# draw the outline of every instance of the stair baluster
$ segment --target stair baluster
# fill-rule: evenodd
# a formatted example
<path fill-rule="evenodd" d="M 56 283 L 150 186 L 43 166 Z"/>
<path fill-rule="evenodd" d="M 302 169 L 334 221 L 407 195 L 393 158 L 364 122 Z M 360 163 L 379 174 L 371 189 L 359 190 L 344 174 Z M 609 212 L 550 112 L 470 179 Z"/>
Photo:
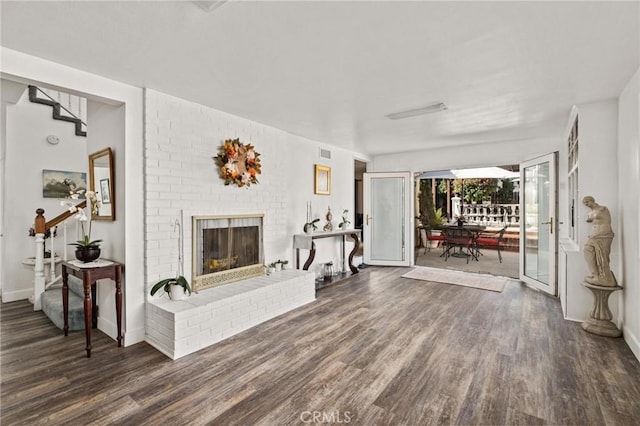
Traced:
<path fill-rule="evenodd" d="M 39 207 L 36 211 L 36 217 L 34 223 L 36 247 L 34 274 L 34 293 L 30 300 L 34 306 L 34 312 L 42 309 L 41 297 L 45 290 L 47 288 L 61 279 L 61 276 L 55 276 L 55 269 L 54 232 L 51 232 L 51 241 L 50 278 L 48 282 L 45 276 L 44 271 L 45 260 L 44 259 L 44 249 L 45 233 L 61 223 L 63 224 L 63 239 L 64 243 L 63 256 L 63 260 L 67 261 L 67 230 L 66 223 L 67 219 L 74 217 L 75 214 L 67 210 L 53 219 L 47 222 L 44 216 L 45 210 Z M 74 206 L 78 208 L 86 208 L 86 200 Z M 79 225 L 76 221 L 76 232 L 78 232 Z"/>
<path fill-rule="evenodd" d="M 46 221 L 44 217 L 44 209 L 40 208 L 36 210 L 35 227 L 36 254 L 35 258 L 34 277 L 34 295 L 33 297 L 34 311 L 41 310 L 41 303 L 40 296 L 44 291 L 45 286 L 44 267 L 44 237 L 46 230 Z"/>

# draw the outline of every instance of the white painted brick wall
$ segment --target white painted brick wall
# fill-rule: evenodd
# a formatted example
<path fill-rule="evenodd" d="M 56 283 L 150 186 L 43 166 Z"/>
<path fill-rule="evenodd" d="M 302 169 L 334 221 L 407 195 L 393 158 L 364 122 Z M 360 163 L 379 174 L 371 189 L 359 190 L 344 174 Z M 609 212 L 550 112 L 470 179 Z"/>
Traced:
<path fill-rule="evenodd" d="M 185 249 L 182 273 L 190 280 L 190 224 L 184 223 L 185 212 L 215 214 L 257 213 L 264 214 L 263 225 L 264 251 L 266 263 L 285 258 L 294 265 L 293 234 L 301 232 L 305 219 L 307 201 L 312 201 L 314 217 L 324 218 L 327 206 L 331 206 L 337 224 L 342 209 L 347 208 L 353 213 L 353 153 L 289 134 L 283 131 L 151 90 L 145 90 L 144 159 L 145 231 L 145 294 L 158 280 L 177 275 L 180 270 L 178 263 L 178 234 L 173 224 L 177 220 L 182 221 L 185 243 Z M 296 295 L 283 292 L 282 288 L 276 286 L 277 293 L 265 293 L 264 299 L 252 301 L 256 308 L 240 325 L 233 323 L 233 310 L 218 305 L 207 321 L 231 321 L 226 328 L 211 328 L 209 339 L 205 330 L 198 331 L 196 335 L 180 338 L 184 347 L 192 348 L 199 339 L 214 341 L 231 335 L 276 313 L 286 312 L 292 300 L 312 300 L 316 293 L 313 288 Z M 226 186 L 220 178 L 214 159 L 224 140 L 237 137 L 245 143 L 252 143 L 261 155 L 262 174 L 258 176 L 260 183 L 249 188 Z M 175 332 L 160 314 L 146 306 L 147 341 L 162 341 Z M 313 194 L 315 162 L 332 167 L 332 189 L 330 196 Z M 317 263 L 338 260 L 339 244 L 329 239 L 318 242 Z M 332 150 L 332 160 L 319 159 L 320 147 Z M 265 311 L 265 317 L 258 316 L 258 309 Z"/>
<path fill-rule="evenodd" d="M 281 155 L 286 145 L 287 133 L 228 114 L 153 91 L 147 90 L 145 95 L 146 109 L 145 138 L 145 174 L 146 230 L 147 288 L 160 279 L 173 275 L 178 270 L 177 259 L 177 233 L 173 232 L 172 222 L 181 217 L 181 210 L 216 212 L 224 214 L 232 209 L 247 212 L 264 212 L 264 238 L 265 260 L 270 261 L 280 258 L 291 258 L 291 234 L 285 226 L 288 220 L 289 198 L 285 196 L 287 187 L 286 159 Z M 262 165 L 262 174 L 258 176 L 260 183 L 249 188 L 226 187 L 218 175 L 218 169 L 213 159 L 224 140 L 239 137 L 243 142 L 254 144 L 261 155 Z"/>
<path fill-rule="evenodd" d="M 315 300 L 315 278 L 312 272 L 297 270 L 285 270 L 266 277 L 257 277 L 200 291 L 181 301 L 173 301 L 166 299 L 155 299 L 148 302 L 146 311 L 147 331 L 147 341 L 170 358 L 175 359 L 211 345 L 256 325 Z"/>
<path fill-rule="evenodd" d="M 292 235 L 301 232 L 305 219 L 306 201 L 313 201 L 314 216 L 324 218 L 327 206 L 331 205 L 336 222 L 342 209 L 347 208 L 353 212 L 353 153 L 295 136 L 274 128 L 152 90 L 145 90 L 145 230 L 146 292 L 158 280 L 175 275 L 178 271 L 178 245 L 173 223 L 180 218 L 182 210 L 227 214 L 231 212 L 264 213 L 264 250 L 266 263 L 283 258 L 293 263 Z M 224 140 L 237 137 L 246 143 L 254 144 L 262 159 L 262 174 L 258 176 L 260 183 L 247 189 L 224 185 L 218 174 L 218 169 L 213 160 Z M 330 196 L 313 195 L 313 166 L 316 162 L 332 167 L 332 192 Z M 334 242 L 324 241 L 319 243 L 317 262 L 337 260 L 337 246 L 325 248 Z M 321 160 L 318 155 L 320 147 L 332 149 L 332 161 Z"/>

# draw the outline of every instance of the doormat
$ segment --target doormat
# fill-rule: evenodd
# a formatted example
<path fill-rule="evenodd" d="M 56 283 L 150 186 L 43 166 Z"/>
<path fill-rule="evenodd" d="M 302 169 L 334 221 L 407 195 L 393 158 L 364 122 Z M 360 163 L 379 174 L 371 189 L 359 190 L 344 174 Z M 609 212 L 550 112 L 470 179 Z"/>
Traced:
<path fill-rule="evenodd" d="M 498 292 L 502 292 L 506 283 L 509 278 L 490 275 L 440 269 L 437 268 L 423 267 L 418 266 L 401 276 L 412 279 L 456 285 Z"/>

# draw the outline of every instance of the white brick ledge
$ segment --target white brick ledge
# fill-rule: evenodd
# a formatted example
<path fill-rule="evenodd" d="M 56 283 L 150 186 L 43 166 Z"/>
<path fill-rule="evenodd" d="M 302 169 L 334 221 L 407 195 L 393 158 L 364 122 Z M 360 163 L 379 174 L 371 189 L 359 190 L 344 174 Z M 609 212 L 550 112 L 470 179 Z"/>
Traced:
<path fill-rule="evenodd" d="M 313 272 L 298 270 L 285 270 L 266 276 L 257 277 L 203 290 L 181 301 L 172 301 L 167 298 L 148 300 L 146 306 L 146 341 L 160 351 L 174 360 L 216 343 L 247 329 L 315 300 L 315 276 Z"/>

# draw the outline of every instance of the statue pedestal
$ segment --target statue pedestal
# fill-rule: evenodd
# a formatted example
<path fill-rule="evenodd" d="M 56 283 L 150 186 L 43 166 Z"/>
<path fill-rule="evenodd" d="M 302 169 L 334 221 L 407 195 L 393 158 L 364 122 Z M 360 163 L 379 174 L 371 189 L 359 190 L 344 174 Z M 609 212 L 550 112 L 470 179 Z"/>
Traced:
<path fill-rule="evenodd" d="M 594 285 L 583 281 L 582 285 L 589 289 L 593 293 L 594 299 L 594 304 L 590 316 L 586 321 L 582 323 L 582 327 L 585 331 L 602 336 L 613 337 L 619 337 L 622 333 L 612 321 L 612 314 L 609 308 L 608 303 L 609 297 L 613 292 L 624 289 L 619 286 L 611 287 Z"/>

